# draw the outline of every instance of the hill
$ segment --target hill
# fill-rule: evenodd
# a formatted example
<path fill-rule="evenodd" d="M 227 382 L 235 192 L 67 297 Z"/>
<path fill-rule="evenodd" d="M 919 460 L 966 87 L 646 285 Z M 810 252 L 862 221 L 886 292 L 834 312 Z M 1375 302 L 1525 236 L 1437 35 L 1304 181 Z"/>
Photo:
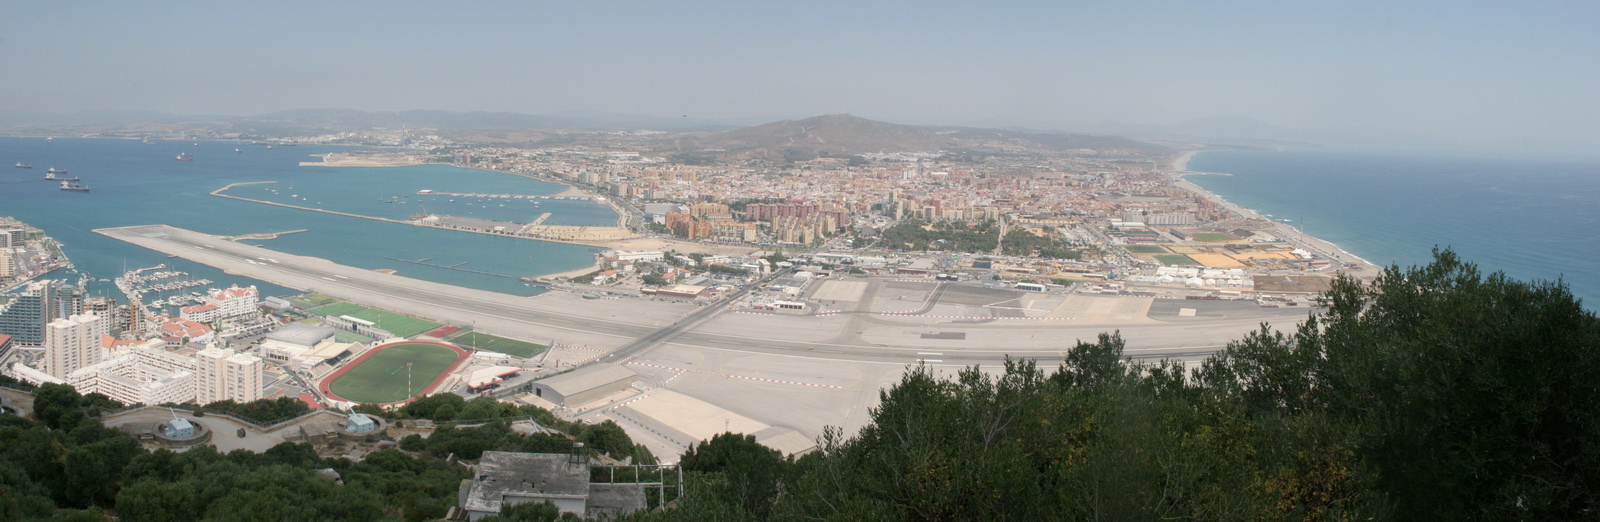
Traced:
<path fill-rule="evenodd" d="M 786 120 L 713 134 L 692 142 L 702 150 L 724 150 L 731 154 L 752 157 L 806 159 L 822 156 L 845 156 L 867 153 L 892 152 L 930 152 L 960 150 L 995 151 L 1053 151 L 1082 150 L 1162 153 L 1169 150 L 1164 146 L 1120 137 L 1057 133 L 1036 133 L 1012 130 L 904 125 L 866 119 L 846 114 L 834 114 L 798 120 Z"/>

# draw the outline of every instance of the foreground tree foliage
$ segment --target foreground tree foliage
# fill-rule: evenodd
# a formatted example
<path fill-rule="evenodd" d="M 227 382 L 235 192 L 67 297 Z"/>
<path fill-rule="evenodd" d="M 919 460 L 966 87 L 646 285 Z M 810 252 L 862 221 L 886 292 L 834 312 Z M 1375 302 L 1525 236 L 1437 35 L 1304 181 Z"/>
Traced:
<path fill-rule="evenodd" d="M 869 424 L 851 439 L 830 430 L 816 452 L 789 462 L 751 449 L 736 435 L 719 436 L 684 455 L 690 490 L 677 509 L 636 519 L 918 520 L 1057 519 L 1594 519 L 1600 512 L 1600 321 L 1559 283 L 1524 283 L 1487 275 L 1444 250 L 1427 267 L 1388 270 L 1371 286 L 1341 278 L 1327 296 L 1328 309 L 1286 333 L 1265 326 L 1190 371 L 1174 363 L 1139 364 L 1123 360 L 1123 341 L 1114 334 L 1072 347 L 1061 366 L 1048 374 L 1030 362 L 1011 362 L 994 375 L 972 368 L 946 378 L 925 367 L 914 368 L 882 396 Z"/>
<path fill-rule="evenodd" d="M 442 399 L 431 401 L 445 410 L 459 406 L 463 418 L 476 411 L 495 418 L 477 426 L 440 425 L 428 439 L 412 436 L 400 441 L 403 451 L 387 449 L 368 454 L 360 461 L 320 457 L 309 444 L 282 443 L 259 454 L 242 450 L 221 454 L 207 444 L 180 452 L 143 450 L 131 435 L 101 425 L 96 417 L 102 410 L 121 406 L 96 393 L 81 397 L 71 386 L 48 384 L 40 387 L 34 400 L 35 419 L 0 415 L 0 520 L 68 519 L 145 521 L 236 520 L 438 520 L 456 504 L 460 481 L 470 476 L 468 469 L 454 459 L 477 459 L 487 450 L 566 453 L 578 438 L 597 451 L 611 451 L 614 458 L 650 458 L 616 424 L 562 424 L 577 430 L 570 435 L 539 433 L 524 436 L 513 432 L 502 417 L 550 416 L 548 410 L 525 409 L 481 399 L 470 401 Z M 223 405 L 231 411 L 272 412 L 273 408 L 293 409 L 278 401 L 260 401 L 243 405 Z M 541 511 L 513 512 L 511 520 L 537 520 Z"/>

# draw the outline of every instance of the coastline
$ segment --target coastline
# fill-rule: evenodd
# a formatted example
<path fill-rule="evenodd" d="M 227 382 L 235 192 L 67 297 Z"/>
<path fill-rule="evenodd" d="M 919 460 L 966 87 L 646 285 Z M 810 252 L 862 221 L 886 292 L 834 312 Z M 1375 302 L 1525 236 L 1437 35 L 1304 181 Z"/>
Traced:
<path fill-rule="evenodd" d="M 1174 185 L 1195 195 L 1225 208 L 1242 218 L 1270 223 L 1272 233 L 1292 244 L 1333 260 L 1343 266 L 1333 270 L 1364 281 L 1370 281 L 1382 272 L 1382 268 L 1341 248 L 1334 243 L 1304 233 L 1290 224 L 1266 218 L 1255 211 L 1235 204 L 1186 179 L 1187 175 L 1232 175 L 1227 173 L 1193 172 L 1187 170 L 1187 164 L 1198 151 L 1189 151 L 1171 160 L 1167 165 L 1175 167 L 1168 172 Z"/>

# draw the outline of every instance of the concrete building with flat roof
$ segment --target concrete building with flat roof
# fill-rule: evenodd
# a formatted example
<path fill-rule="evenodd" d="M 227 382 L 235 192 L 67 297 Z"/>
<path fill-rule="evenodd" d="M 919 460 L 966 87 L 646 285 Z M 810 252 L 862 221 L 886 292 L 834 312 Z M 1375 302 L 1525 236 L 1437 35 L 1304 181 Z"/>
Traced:
<path fill-rule="evenodd" d="M 590 483 L 590 473 L 587 460 L 575 455 L 485 451 L 471 478 L 464 480 L 459 495 L 459 505 L 468 520 L 476 521 L 486 517 L 499 515 L 502 508 L 528 502 L 550 502 L 563 512 L 582 516 L 587 512 Z"/>
<path fill-rule="evenodd" d="M 282 365 L 289 365 L 293 359 L 334 340 L 335 331 L 332 327 L 310 325 L 295 323 L 265 334 L 260 349 L 261 356 Z"/>
<path fill-rule="evenodd" d="M 596 400 L 621 390 L 625 390 L 637 380 L 637 373 L 616 364 L 595 364 L 570 372 L 531 382 L 532 389 L 536 396 L 555 404 L 563 406 L 573 406 Z"/>
<path fill-rule="evenodd" d="M 120 403 L 131 405 L 137 404 L 156 405 L 167 403 L 186 403 L 195 399 L 195 385 L 193 372 L 186 369 L 163 368 L 149 363 L 153 359 L 138 351 L 134 351 L 75 370 L 67 376 L 67 383 L 71 385 L 81 394 L 101 393 Z"/>
<path fill-rule="evenodd" d="M 237 403 L 246 403 L 262 398 L 263 388 L 263 362 L 261 358 L 217 348 L 208 348 L 196 353 L 195 385 L 194 390 L 196 403 L 204 405 L 212 402 L 231 400 Z"/>

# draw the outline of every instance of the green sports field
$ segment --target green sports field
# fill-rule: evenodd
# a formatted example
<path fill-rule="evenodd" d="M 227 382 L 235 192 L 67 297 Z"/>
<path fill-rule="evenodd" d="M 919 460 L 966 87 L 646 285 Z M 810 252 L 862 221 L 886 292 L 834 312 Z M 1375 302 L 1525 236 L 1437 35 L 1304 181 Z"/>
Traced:
<path fill-rule="evenodd" d="M 1199 232 L 1191 234 L 1193 238 L 1199 241 L 1212 242 L 1222 242 L 1233 241 L 1237 239 L 1230 235 L 1221 233 L 1207 232 Z"/>
<path fill-rule="evenodd" d="M 365 307 L 351 303 L 341 302 L 323 306 L 305 311 L 308 313 L 323 316 L 341 316 L 345 315 L 373 322 L 376 327 L 389 332 L 399 337 L 404 337 L 408 338 L 439 327 L 440 324 Z"/>
<path fill-rule="evenodd" d="M 1124 247 L 1131 253 L 1140 254 L 1159 254 L 1169 252 L 1166 248 L 1160 246 L 1150 245 L 1128 245 Z"/>
<path fill-rule="evenodd" d="M 1197 261 L 1184 254 L 1163 254 L 1154 256 L 1158 262 L 1164 265 L 1173 266 L 1177 266 L 1192 265 L 1196 266 L 1202 264 Z"/>
<path fill-rule="evenodd" d="M 419 343 L 401 343 L 384 348 L 349 370 L 329 384 L 328 391 L 348 401 L 380 404 L 402 401 L 420 392 L 456 360 L 458 354 L 453 350 L 439 345 Z M 407 389 L 407 363 L 412 363 L 410 394 Z"/>
<path fill-rule="evenodd" d="M 489 351 L 527 358 L 535 356 L 547 350 L 548 346 L 540 344 L 487 335 L 469 331 L 450 338 L 451 342 L 459 346 L 470 347 L 480 350 Z"/>

